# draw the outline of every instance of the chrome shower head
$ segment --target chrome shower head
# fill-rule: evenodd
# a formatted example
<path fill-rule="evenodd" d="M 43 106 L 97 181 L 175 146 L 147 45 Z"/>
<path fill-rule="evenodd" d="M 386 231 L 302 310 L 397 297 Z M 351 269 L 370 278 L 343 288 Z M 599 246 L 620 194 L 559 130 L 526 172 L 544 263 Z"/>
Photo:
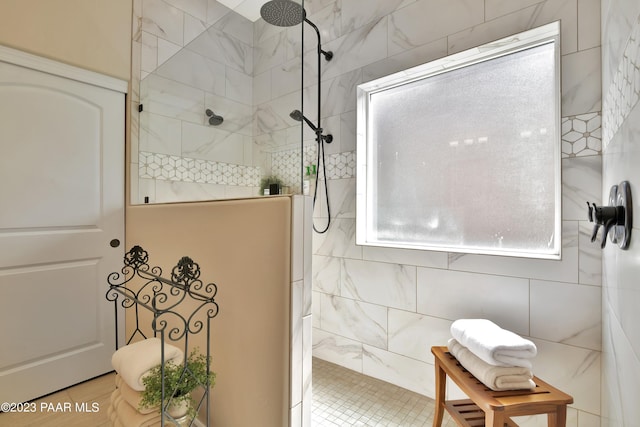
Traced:
<path fill-rule="evenodd" d="M 291 0 L 270 0 L 261 7 L 260 12 L 261 17 L 268 23 L 280 27 L 290 27 L 300 24 L 305 18 L 305 12 L 301 5 Z"/>

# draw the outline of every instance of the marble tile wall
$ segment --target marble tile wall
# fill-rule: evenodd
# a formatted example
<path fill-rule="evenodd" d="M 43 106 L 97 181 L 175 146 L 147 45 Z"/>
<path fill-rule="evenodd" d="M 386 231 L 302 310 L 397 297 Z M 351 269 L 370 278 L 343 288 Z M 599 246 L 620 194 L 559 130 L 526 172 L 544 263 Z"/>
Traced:
<path fill-rule="evenodd" d="M 263 175 L 264 165 L 254 163 L 253 126 L 253 23 L 214 0 L 141 0 L 136 2 L 134 13 L 133 63 L 137 105 L 142 104 L 144 109 L 136 116 L 132 146 L 131 174 L 133 183 L 132 203 L 142 203 L 146 196 L 151 203 L 160 202 L 254 196 L 258 194 L 259 178 L 257 184 L 255 175 Z M 223 123 L 218 126 L 208 125 L 207 108 L 224 117 Z"/>
<path fill-rule="evenodd" d="M 329 198 L 332 213 L 331 226 L 326 234 L 313 234 L 313 325 L 314 355 L 429 396 L 434 396 L 434 369 L 429 347 L 446 343 L 452 321 L 462 317 L 486 317 L 534 341 L 540 350 L 533 366 L 536 374 L 574 396 L 575 402 L 569 410 L 569 426 L 595 426 L 600 424 L 600 372 L 602 344 L 601 297 L 602 270 L 600 246 L 590 242 L 591 224 L 587 221 L 585 201 L 602 199 L 602 138 L 600 36 L 600 2 L 595 0 L 476 0 L 426 1 L 306 0 L 308 18 L 321 28 L 324 49 L 334 51 L 334 59 L 322 66 L 322 126 L 336 138 L 327 149 L 329 154 L 351 156 L 355 151 L 355 89 L 357 84 L 555 20 L 562 20 L 562 104 L 563 236 L 562 261 L 556 261 L 366 247 L 355 245 L 355 177 L 328 174 Z M 315 117 L 315 78 L 312 73 L 315 59 L 313 34 L 305 34 L 304 63 L 306 84 L 302 94 L 308 116 Z M 316 204 L 314 220 L 317 225 L 326 224 L 325 199 Z M 546 425 L 546 417 L 529 417 L 518 420 L 525 426 Z M 451 396 L 461 395 L 454 385 L 448 385 Z M 271 75 L 286 74 L 289 64 Z M 280 85 L 274 85 L 276 98 L 282 95 Z M 256 25 L 256 37 L 262 34 Z"/>
<path fill-rule="evenodd" d="M 308 18 L 320 28 L 323 49 L 334 51 L 334 59 L 321 65 L 322 126 L 335 140 L 326 146 L 327 180 L 332 217 L 328 233 L 313 235 L 312 318 L 307 318 L 301 329 L 313 327 L 313 355 L 433 397 L 434 378 L 429 346 L 445 344 L 451 322 L 460 317 L 485 316 L 535 341 L 540 350 L 534 366 L 535 373 L 574 396 L 575 402 L 569 412 L 569 426 L 596 426 L 600 423 L 601 295 L 602 272 L 600 247 L 590 242 L 591 226 L 587 221 L 584 201 L 602 201 L 602 121 L 606 122 L 607 112 L 601 113 L 601 77 L 610 72 L 600 64 L 600 0 L 305 0 Z M 562 76 L 563 260 L 555 261 L 363 247 L 355 245 L 355 181 L 353 165 L 356 141 L 356 89 L 357 84 L 555 20 L 562 20 Z M 236 121 L 237 130 L 254 144 L 244 155 L 252 157 L 252 166 L 270 168 L 271 162 L 284 170 L 296 161 L 294 151 L 300 144 L 301 126 L 288 116 L 293 109 L 304 109 L 306 117 L 317 117 L 317 79 L 316 34 L 308 27 L 277 28 L 258 20 L 253 26 L 253 56 L 250 61 L 236 62 L 244 39 L 236 35 L 231 57 L 236 59 L 234 71 L 244 73 L 251 65 L 252 117 L 250 122 Z M 165 4 L 183 11 L 182 24 L 172 23 L 159 0 L 139 0 L 134 13 L 141 18 L 143 7 L 156 12 L 158 25 L 134 19 L 134 49 L 144 53 L 145 68 L 161 69 L 158 80 L 179 72 L 172 66 L 163 67 L 162 60 L 204 33 L 204 28 L 224 14 L 208 0 L 204 19 L 201 1 L 185 6 L 186 2 L 165 0 Z M 140 191 L 148 184 L 173 198 L 192 200 L 222 193 L 226 190 L 196 182 L 141 180 Z M 196 123 L 198 110 L 185 82 L 175 81 L 178 88 L 154 108 L 166 114 L 182 104 L 178 119 L 188 124 Z M 189 76 L 204 83 L 211 97 L 221 97 L 214 58 L 195 48 L 183 53 L 185 60 L 199 53 L 199 63 L 211 71 L 208 77 Z M 617 71 L 620 62 L 610 58 L 626 50 L 626 40 L 611 41 L 610 55 L 604 50 L 605 63 Z M 302 127 L 305 162 L 317 156 L 313 133 Z M 314 222 L 319 225 L 326 223 L 326 200 L 320 198 L 316 204 Z M 140 150 L 170 156 L 185 156 L 161 141 L 162 151 Z M 526 426 L 546 425 L 542 416 L 522 420 Z M 616 16 L 632 34 L 629 13 Z M 240 108 L 246 102 L 247 94 L 233 98 L 232 106 Z M 138 146 L 134 149 L 132 170 L 139 174 Z M 624 336 L 622 325 L 614 324 L 610 336 Z M 174 121 L 165 121 L 166 134 L 177 131 Z M 232 164 L 240 153 L 231 153 L 224 163 Z M 188 153 L 206 153 L 195 144 Z M 239 76 L 237 88 L 247 84 L 247 79 Z M 134 87 L 133 99 L 139 99 L 140 88 Z M 145 127 L 133 118 L 132 128 Z M 207 155 L 185 157 L 212 160 Z M 628 361 L 632 352 L 619 355 Z M 460 393 L 450 385 L 451 395 Z"/>
<path fill-rule="evenodd" d="M 613 1 L 602 0 L 603 98 L 603 189 L 602 200 L 606 200 L 610 186 L 627 179 L 632 187 L 633 209 L 636 213 L 640 207 L 638 192 L 640 152 L 640 108 L 638 101 L 640 94 L 640 3 L 632 0 Z M 613 245 L 603 250 L 603 343 L 602 426 L 607 427 L 636 425 L 640 417 L 640 409 L 637 404 L 640 393 L 640 335 L 638 327 L 640 320 L 640 283 L 637 278 L 640 273 L 640 247 L 639 232 L 635 221 L 630 246 L 625 252 Z"/>

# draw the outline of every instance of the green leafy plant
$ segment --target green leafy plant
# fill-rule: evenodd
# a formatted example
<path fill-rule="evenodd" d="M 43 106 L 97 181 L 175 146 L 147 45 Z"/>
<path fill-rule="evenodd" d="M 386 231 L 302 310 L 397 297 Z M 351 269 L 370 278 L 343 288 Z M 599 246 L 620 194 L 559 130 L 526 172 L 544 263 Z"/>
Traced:
<path fill-rule="evenodd" d="M 261 179 L 260 186 L 260 195 L 264 195 L 264 190 L 268 188 L 272 184 L 278 184 L 281 188 L 283 185 L 283 181 L 275 175 L 270 175 L 272 176 L 267 176 Z"/>
<path fill-rule="evenodd" d="M 188 409 L 187 413 L 191 419 L 196 416 L 195 402 L 191 396 L 191 392 L 199 386 L 212 387 L 215 383 L 215 373 L 207 370 L 207 364 L 211 359 L 200 353 L 197 349 L 193 349 L 186 361 L 186 368 L 181 364 L 176 364 L 168 360 L 164 365 L 164 377 L 165 399 L 162 403 L 162 374 L 160 365 L 152 368 L 142 381 L 145 387 L 139 405 L 139 409 L 157 407 L 169 405 L 175 407 L 185 403 Z"/>

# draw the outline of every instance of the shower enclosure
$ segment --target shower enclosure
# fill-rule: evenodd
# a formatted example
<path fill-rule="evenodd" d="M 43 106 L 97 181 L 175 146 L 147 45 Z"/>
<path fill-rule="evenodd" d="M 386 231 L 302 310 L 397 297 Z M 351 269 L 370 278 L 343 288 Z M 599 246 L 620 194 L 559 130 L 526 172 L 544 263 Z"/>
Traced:
<path fill-rule="evenodd" d="M 139 95 L 139 104 L 134 103 L 132 117 L 131 204 L 256 197 L 263 196 L 264 187 L 274 180 L 280 184 L 282 193 L 302 194 L 305 166 L 317 163 L 318 147 L 302 124 L 289 116 L 292 110 L 302 111 L 317 97 L 308 90 L 316 83 L 302 75 L 315 76 L 315 65 L 305 63 L 303 26 L 279 27 L 261 20 L 259 11 L 234 11 L 217 2 L 210 2 L 204 11 L 191 4 L 185 11 L 159 1 L 157 7 L 141 8 L 134 35 L 133 79 L 135 94 Z M 285 2 L 298 8 L 298 15 L 303 12 L 303 3 Z"/>

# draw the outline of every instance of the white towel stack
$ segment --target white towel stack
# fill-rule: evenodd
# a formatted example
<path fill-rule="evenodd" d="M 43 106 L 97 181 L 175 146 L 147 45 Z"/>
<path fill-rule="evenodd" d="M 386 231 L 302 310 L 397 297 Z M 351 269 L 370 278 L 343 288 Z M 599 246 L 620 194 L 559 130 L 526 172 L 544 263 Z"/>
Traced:
<path fill-rule="evenodd" d="M 454 322 L 451 327 L 452 338 L 448 341 L 448 348 L 451 353 L 460 363 L 466 369 L 485 385 L 494 390 L 534 389 L 531 359 L 537 354 L 537 349 L 534 343 L 510 331 L 501 328 L 491 321 L 484 319 L 459 319 Z"/>
<path fill-rule="evenodd" d="M 150 338 L 120 348 L 112 355 L 112 365 L 116 372 L 116 389 L 112 394 L 108 415 L 114 426 L 121 427 L 136 427 L 159 426 L 161 422 L 159 408 L 147 408 L 139 409 L 139 405 L 144 389 L 143 379 L 150 370 L 161 363 L 161 340 L 157 338 Z M 183 363 L 184 352 L 171 344 L 164 344 L 164 356 L 166 361 L 171 361 L 176 364 Z"/>

